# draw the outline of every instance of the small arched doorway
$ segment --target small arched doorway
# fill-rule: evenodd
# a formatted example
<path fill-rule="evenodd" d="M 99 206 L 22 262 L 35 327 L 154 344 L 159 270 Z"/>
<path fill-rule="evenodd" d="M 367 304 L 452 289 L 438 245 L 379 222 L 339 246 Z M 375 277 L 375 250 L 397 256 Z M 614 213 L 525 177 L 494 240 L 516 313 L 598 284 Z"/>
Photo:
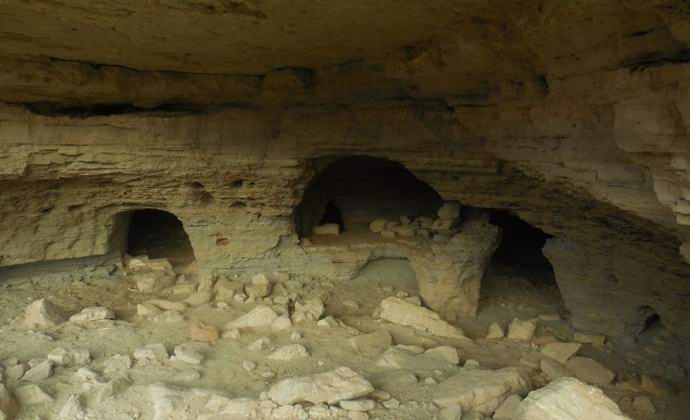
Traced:
<path fill-rule="evenodd" d="M 157 209 L 141 209 L 126 212 L 120 215 L 120 224 L 119 242 L 123 252 L 133 256 L 146 255 L 150 258 L 167 258 L 175 266 L 187 265 L 195 260 L 194 252 L 188 235 L 181 221 L 172 213 Z"/>

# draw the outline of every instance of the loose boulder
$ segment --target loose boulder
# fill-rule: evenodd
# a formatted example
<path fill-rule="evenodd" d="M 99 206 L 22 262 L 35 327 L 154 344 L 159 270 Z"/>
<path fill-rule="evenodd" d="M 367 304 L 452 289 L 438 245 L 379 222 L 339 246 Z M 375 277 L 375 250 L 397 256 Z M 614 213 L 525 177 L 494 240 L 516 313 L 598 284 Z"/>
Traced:
<path fill-rule="evenodd" d="M 270 307 L 264 306 L 258 306 L 246 314 L 226 324 L 225 329 L 257 328 L 262 327 L 268 327 L 279 317 Z"/>
<path fill-rule="evenodd" d="M 292 323 L 298 323 L 306 321 L 318 321 L 323 314 L 325 309 L 324 302 L 317 298 L 312 299 L 308 299 L 302 302 L 296 302 L 294 311 L 292 314 Z"/>
<path fill-rule="evenodd" d="M 531 390 L 531 384 L 526 374 L 515 368 L 506 368 L 501 370 L 467 369 L 441 382 L 434 393 L 433 402 L 442 407 L 448 407 L 455 404 L 459 405 L 463 412 L 474 412 L 486 415 L 493 413 L 504 401 L 507 397 L 514 394 L 525 395 Z"/>
<path fill-rule="evenodd" d="M 285 379 L 272 386 L 268 393 L 271 400 L 280 405 L 293 404 L 299 402 L 309 402 L 313 404 L 327 403 L 334 404 L 340 401 L 356 399 L 365 396 L 374 390 L 373 386 L 356 372 L 347 367 L 340 367 L 332 371 L 316 374 L 310 376 Z"/>
<path fill-rule="evenodd" d="M 369 334 L 365 334 L 353 337 L 348 340 L 348 342 L 353 349 L 359 353 L 368 356 L 380 354 L 393 344 L 393 339 L 389 332 L 385 330 L 378 330 Z"/>
<path fill-rule="evenodd" d="M 622 414 L 618 406 L 597 388 L 585 384 L 574 378 L 562 378 L 548 384 L 543 388 L 530 392 L 526 398 L 519 404 L 513 415 L 513 420 L 631 420 Z"/>
<path fill-rule="evenodd" d="M 511 340 L 518 341 L 527 341 L 531 340 L 533 336 L 536 329 L 536 322 L 529 320 L 523 321 L 516 318 L 510 323 L 508 330 L 507 338 Z"/>
<path fill-rule="evenodd" d="M 409 255 L 409 261 L 417 276 L 421 297 L 429 307 L 440 314 L 443 319 L 453 321 L 465 316 L 475 316 L 479 305 L 479 293 L 482 279 L 487 266 L 500 241 L 501 230 L 484 219 L 472 219 L 463 223 L 458 231 L 447 239 L 439 237 L 439 242 L 431 245 L 432 252 L 422 252 Z"/>
<path fill-rule="evenodd" d="M 414 328 L 441 337 L 466 339 L 464 333 L 458 328 L 451 325 L 440 318 L 439 314 L 421 306 L 416 305 L 397 297 L 390 297 L 383 300 L 380 305 L 380 309 L 378 316 L 382 319 L 397 324 Z"/>
<path fill-rule="evenodd" d="M 541 353 L 563 364 L 565 363 L 573 356 L 578 352 L 582 345 L 579 343 L 564 343 L 557 342 L 553 343 L 548 343 L 543 347 Z"/>
<path fill-rule="evenodd" d="M 309 357 L 309 353 L 303 345 L 299 344 L 291 344 L 280 348 L 270 355 L 268 358 L 272 360 L 285 361 L 290 361 L 298 358 L 302 358 Z"/>
<path fill-rule="evenodd" d="M 44 298 L 31 303 L 26 307 L 23 319 L 21 323 L 24 327 L 29 328 L 54 327 L 66 321 L 66 316 L 62 310 Z"/>
<path fill-rule="evenodd" d="M 615 377 L 614 373 L 593 359 L 584 357 L 573 357 L 564 365 L 574 373 L 575 377 L 585 382 L 600 386 L 605 386 L 611 383 Z"/>

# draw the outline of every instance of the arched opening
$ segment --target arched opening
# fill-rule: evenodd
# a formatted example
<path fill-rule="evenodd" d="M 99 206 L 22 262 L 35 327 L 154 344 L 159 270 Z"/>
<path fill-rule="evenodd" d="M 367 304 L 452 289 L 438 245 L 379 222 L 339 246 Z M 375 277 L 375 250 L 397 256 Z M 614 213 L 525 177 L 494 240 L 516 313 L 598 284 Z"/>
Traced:
<path fill-rule="evenodd" d="M 504 210 L 488 209 L 489 221 L 502 229 L 501 243 L 492 256 L 482 282 L 479 309 L 479 321 L 482 326 L 478 331 L 487 327 L 486 323 L 497 321 L 502 326 L 514 318 L 528 319 L 544 314 L 556 314 L 563 318 L 568 318 L 568 312 L 558 286 L 553 268 L 549 260 L 543 255 L 542 248 L 551 236 L 520 218 L 514 213 Z"/>
<path fill-rule="evenodd" d="M 318 159 L 314 163 L 317 174 L 307 187 L 302 201 L 295 210 L 294 219 L 297 232 L 302 237 L 310 236 L 313 228 L 319 224 L 332 223 L 340 225 L 343 230 L 367 226 L 373 219 L 382 218 L 390 220 L 398 220 L 402 215 L 412 219 L 423 216 L 434 217 L 443 200 L 428 184 L 420 180 L 400 163 L 385 159 L 363 156 L 346 156 L 348 157 Z"/>
<path fill-rule="evenodd" d="M 135 255 L 147 255 L 151 258 L 167 258 L 174 266 L 190 264 L 195 258 L 193 248 L 181 221 L 171 213 L 156 209 L 143 209 L 125 213 L 122 217 L 127 219 L 123 225 L 127 227 L 126 240 L 122 240 L 126 254 Z"/>
<path fill-rule="evenodd" d="M 489 210 L 489 222 L 500 227 L 502 231 L 501 243 L 495 252 L 492 259 L 492 266 L 501 269 L 509 269 L 536 282 L 545 282 L 555 284 L 555 276 L 551 264 L 543 254 L 542 249 L 547 241 L 551 236 L 521 219 L 517 216 L 507 211 L 495 210 Z"/>

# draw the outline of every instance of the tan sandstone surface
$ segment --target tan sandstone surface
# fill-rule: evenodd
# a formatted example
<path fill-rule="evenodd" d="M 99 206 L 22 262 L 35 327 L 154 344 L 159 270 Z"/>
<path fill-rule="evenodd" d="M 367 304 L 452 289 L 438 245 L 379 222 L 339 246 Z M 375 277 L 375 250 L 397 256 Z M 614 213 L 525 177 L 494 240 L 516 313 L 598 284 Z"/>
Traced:
<path fill-rule="evenodd" d="M 553 395 L 595 395 L 591 403 L 611 418 L 682 418 L 690 361 L 690 8 L 681 0 L 407 1 L 311 1 L 215 0 L 97 1 L 0 0 L 0 329 L 0 412 L 7 416 L 68 418 L 174 418 L 187 403 L 191 419 L 230 416 L 293 418 L 366 415 L 375 418 L 498 418 L 508 412 L 530 420 L 545 410 L 560 419 Z M 305 389 L 329 389 L 323 401 L 261 398 L 261 393 L 290 378 Z M 377 335 L 360 340 L 379 354 L 355 355 L 341 343 L 392 322 L 400 329 L 389 341 Z M 223 327 L 241 315 L 261 307 L 264 332 L 227 332 Z M 89 350 L 89 362 L 60 364 L 47 355 L 53 347 Z M 577 354 L 543 360 L 541 349 L 552 341 L 584 344 Z M 458 349 L 461 363 L 438 367 L 425 352 L 440 345 Z M 536 248 L 510 223 L 527 223 L 539 237 Z M 526 381 L 497 379 L 501 371 L 519 366 Z M 177 347 L 189 341 L 191 324 L 208 347 Z M 484 393 L 469 387 L 477 359 Z M 275 357 L 310 356 L 282 365 L 268 356 L 293 343 Z M 179 369 L 180 360 L 196 360 L 197 352 L 205 358 L 196 369 Z M 532 247 L 541 267 L 521 270 Z M 435 399 L 435 385 L 462 399 Z M 158 342 L 165 346 L 140 351 L 147 363 L 136 359 L 134 351 Z M 383 389 L 401 406 L 375 397 Z M 289 339 L 297 331 L 305 340 Z"/>

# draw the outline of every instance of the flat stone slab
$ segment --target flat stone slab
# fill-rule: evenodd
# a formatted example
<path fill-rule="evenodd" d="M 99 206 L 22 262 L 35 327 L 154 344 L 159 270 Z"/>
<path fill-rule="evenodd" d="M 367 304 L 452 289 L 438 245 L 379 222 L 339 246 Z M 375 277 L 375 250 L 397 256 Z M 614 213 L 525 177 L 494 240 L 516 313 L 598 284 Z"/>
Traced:
<path fill-rule="evenodd" d="M 439 314 L 421 306 L 416 305 L 396 297 L 390 297 L 385 299 L 381 302 L 379 316 L 382 319 L 400 325 L 407 326 L 435 335 L 442 337 L 467 339 L 462 331 L 458 328 L 444 321 L 440 318 Z"/>
<path fill-rule="evenodd" d="M 348 367 L 340 367 L 332 371 L 316 374 L 309 376 L 285 379 L 272 386 L 269 391 L 269 398 L 280 405 L 293 404 L 299 402 L 309 402 L 315 404 L 323 403 L 334 404 L 340 401 L 356 399 L 367 395 L 374 390 L 373 386 L 356 372 Z"/>
<path fill-rule="evenodd" d="M 528 377 L 515 368 L 507 368 L 498 370 L 467 369 L 445 380 L 439 384 L 433 396 L 433 402 L 442 407 L 448 407 L 456 404 L 460 406 L 463 412 L 473 411 L 485 415 L 489 415 L 494 412 L 507 397 L 513 394 L 525 395 L 530 391 L 531 387 Z"/>

